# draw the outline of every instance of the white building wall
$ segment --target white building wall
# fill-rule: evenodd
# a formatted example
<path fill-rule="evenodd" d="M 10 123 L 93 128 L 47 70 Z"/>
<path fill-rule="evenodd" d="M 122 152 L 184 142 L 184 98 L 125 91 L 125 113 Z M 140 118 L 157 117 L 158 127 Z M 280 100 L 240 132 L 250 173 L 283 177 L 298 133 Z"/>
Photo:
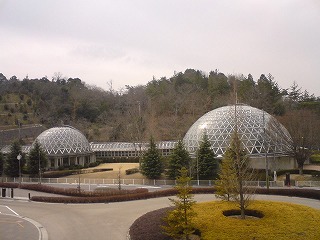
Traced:
<path fill-rule="evenodd" d="M 268 159 L 268 167 L 270 171 L 276 171 L 280 170 L 293 169 L 297 168 L 297 165 L 296 160 L 288 156 L 277 157 L 269 156 Z M 250 163 L 253 168 L 258 169 L 266 169 L 266 161 L 265 157 L 250 157 Z"/>

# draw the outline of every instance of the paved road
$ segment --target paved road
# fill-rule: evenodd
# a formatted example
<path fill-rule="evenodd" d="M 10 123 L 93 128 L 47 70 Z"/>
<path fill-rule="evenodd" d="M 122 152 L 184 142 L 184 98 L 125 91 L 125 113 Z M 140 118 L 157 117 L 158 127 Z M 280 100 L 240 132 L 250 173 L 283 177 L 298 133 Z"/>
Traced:
<path fill-rule="evenodd" d="M 0 205 L 7 206 L 21 216 L 25 216 L 36 221 L 45 227 L 48 233 L 50 240 L 63 240 L 76 239 L 81 240 L 94 239 L 117 240 L 125 240 L 129 228 L 135 219 L 148 212 L 157 209 L 170 206 L 170 202 L 167 197 L 126 202 L 103 204 L 53 204 L 32 202 L 21 200 L 0 199 Z M 320 200 L 306 199 L 291 197 L 273 196 L 261 195 L 256 195 L 255 199 L 264 199 L 268 200 L 289 202 L 306 205 L 320 210 Z M 214 195 L 196 195 L 195 200 L 199 202 L 215 200 Z"/>

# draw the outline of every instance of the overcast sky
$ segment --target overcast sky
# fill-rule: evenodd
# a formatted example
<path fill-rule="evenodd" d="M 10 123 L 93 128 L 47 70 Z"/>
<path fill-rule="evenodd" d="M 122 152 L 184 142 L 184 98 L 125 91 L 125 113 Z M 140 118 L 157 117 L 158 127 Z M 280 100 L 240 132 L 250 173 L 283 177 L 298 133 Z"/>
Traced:
<path fill-rule="evenodd" d="M 67 77 L 78 77 L 89 84 L 108 89 L 108 83 L 112 80 L 113 86 L 116 90 L 127 85 L 135 86 L 139 84 L 145 84 L 153 78 L 170 77 L 175 73 L 191 68 L 208 72 L 216 69 L 226 74 L 252 74 L 256 81 L 262 73 L 271 73 L 281 88 L 289 88 L 295 80 L 301 88 L 320 97 L 320 0 L 158 0 L 31 0 L 26 1 L 16 0 L 0 0 L 0 71 L 9 79 L 13 74 L 22 79 L 27 75 L 31 78 L 40 78 L 47 75 L 50 80 L 56 71 Z"/>

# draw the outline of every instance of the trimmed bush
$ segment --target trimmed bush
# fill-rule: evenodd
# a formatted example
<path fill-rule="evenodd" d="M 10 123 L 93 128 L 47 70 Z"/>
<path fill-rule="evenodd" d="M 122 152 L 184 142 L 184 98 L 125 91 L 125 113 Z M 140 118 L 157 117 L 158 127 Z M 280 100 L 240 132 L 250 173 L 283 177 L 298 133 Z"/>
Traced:
<path fill-rule="evenodd" d="M 140 172 L 139 171 L 139 169 L 137 168 L 130 168 L 132 169 L 128 169 L 125 171 L 126 175 L 128 175 L 136 173 Z"/>
<path fill-rule="evenodd" d="M 78 170 L 62 170 L 58 171 L 51 171 L 43 173 L 43 178 L 58 178 L 68 176 L 74 174 L 76 174 L 80 171 Z"/>
<path fill-rule="evenodd" d="M 18 188 L 19 184 L 17 183 L 4 182 L 0 182 L 0 187 L 5 188 Z"/>
<path fill-rule="evenodd" d="M 307 189 L 287 188 L 270 188 L 269 190 L 265 188 L 259 188 L 254 192 L 257 194 L 268 194 L 273 195 L 292 196 L 306 198 L 308 198 L 320 200 L 320 192 L 319 190 L 311 189 Z"/>
<path fill-rule="evenodd" d="M 281 175 L 285 175 L 286 173 L 295 174 L 299 174 L 299 169 L 292 169 L 290 170 L 283 170 L 277 171 L 277 175 L 279 176 Z M 314 170 L 308 170 L 304 169 L 303 172 L 305 174 L 316 175 L 320 175 L 320 171 Z"/>
<path fill-rule="evenodd" d="M 71 188 L 67 189 L 54 187 L 43 184 L 21 184 L 21 188 L 24 189 L 67 196 L 69 197 L 63 197 L 33 196 L 30 200 L 43 202 L 76 203 L 94 203 L 107 202 L 126 201 L 162 197 L 173 196 L 177 194 L 177 190 L 173 188 L 150 192 L 146 189 L 137 188 L 133 190 L 121 189 L 122 190 L 107 188 L 102 190 L 98 190 L 91 192 L 82 190 L 79 194 L 79 190 L 75 188 Z M 320 200 L 320 191 L 313 189 L 282 188 L 270 188 L 269 190 L 265 188 L 257 188 L 255 192 L 257 194 L 291 196 L 315 199 Z M 215 190 L 214 187 L 197 187 L 192 189 L 192 194 L 214 194 Z M 7 188 L 18 188 L 19 184 L 15 183 L 0 182 L 0 187 Z"/>
<path fill-rule="evenodd" d="M 320 153 L 319 153 L 312 155 L 310 158 L 311 162 L 315 164 L 320 164 Z"/>

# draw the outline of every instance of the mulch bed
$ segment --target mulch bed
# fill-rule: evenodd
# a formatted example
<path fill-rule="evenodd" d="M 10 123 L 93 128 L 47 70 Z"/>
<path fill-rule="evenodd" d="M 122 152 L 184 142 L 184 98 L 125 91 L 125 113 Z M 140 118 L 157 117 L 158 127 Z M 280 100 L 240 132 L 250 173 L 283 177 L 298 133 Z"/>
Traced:
<path fill-rule="evenodd" d="M 168 207 L 149 212 L 147 213 L 142 216 L 135 221 L 130 228 L 129 232 L 131 240 L 170 240 L 174 239 L 168 236 L 163 233 L 163 229 L 160 227 L 165 224 L 163 220 L 162 220 L 166 215 L 168 211 L 173 210 L 173 207 Z"/>

